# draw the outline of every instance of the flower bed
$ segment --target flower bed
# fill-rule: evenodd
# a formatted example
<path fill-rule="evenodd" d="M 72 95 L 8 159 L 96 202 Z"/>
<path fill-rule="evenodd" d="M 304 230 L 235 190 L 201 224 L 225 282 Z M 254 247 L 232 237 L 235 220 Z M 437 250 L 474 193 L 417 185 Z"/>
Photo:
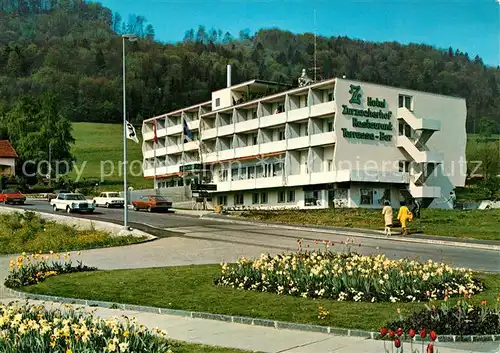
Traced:
<path fill-rule="evenodd" d="M 52 251 L 47 255 L 37 254 L 27 255 L 24 253 L 15 260 L 10 260 L 9 270 L 9 274 L 5 281 L 5 286 L 12 288 L 18 288 L 39 283 L 49 277 L 57 275 L 77 272 L 94 271 L 98 269 L 86 266 L 79 261 L 75 267 L 70 258 L 72 253 L 68 253 L 61 255 Z"/>
<path fill-rule="evenodd" d="M 436 331 L 443 335 L 449 334 L 462 336 L 467 335 L 493 335 L 500 334 L 500 318 L 499 297 L 495 308 L 488 307 L 486 301 L 483 301 L 480 306 L 471 304 L 465 299 L 459 300 L 455 305 L 451 305 L 446 301 L 438 307 L 433 305 L 406 318 L 401 318 L 395 322 L 388 323 L 387 327 L 395 331 L 399 328 L 406 330 L 413 328 L 425 328 L 428 330 Z"/>
<path fill-rule="evenodd" d="M 258 259 L 251 261 L 242 258 L 235 265 L 222 264 L 222 274 L 216 281 L 216 285 L 227 286 L 242 289 L 313 298 L 327 298 L 341 301 L 400 302 L 427 301 L 431 299 L 442 299 L 446 296 L 457 295 L 462 292 L 473 294 L 483 290 L 482 282 L 475 279 L 471 270 L 460 268 L 453 268 L 445 264 L 429 261 L 425 263 L 404 259 L 395 261 L 387 259 L 384 255 L 364 256 L 352 252 L 344 253 L 334 253 L 327 249 L 323 251 L 302 251 L 274 256 L 264 254 Z"/>
<path fill-rule="evenodd" d="M 64 353 L 109 352 L 161 353 L 171 352 L 169 343 L 166 339 L 166 332 L 159 330 L 149 330 L 132 319 L 125 318 L 117 319 L 103 319 L 97 318 L 88 313 L 70 309 L 61 311 L 57 310 L 49 311 L 41 306 L 31 306 L 18 303 L 12 303 L 6 306 L 0 305 L 0 352 L 7 353 L 59 352 Z"/>

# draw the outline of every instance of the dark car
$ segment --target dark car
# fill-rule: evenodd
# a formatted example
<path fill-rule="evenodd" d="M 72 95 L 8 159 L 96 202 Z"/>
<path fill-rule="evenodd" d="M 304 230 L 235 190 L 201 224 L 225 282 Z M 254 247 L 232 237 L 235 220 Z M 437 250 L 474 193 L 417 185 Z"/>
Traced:
<path fill-rule="evenodd" d="M 59 190 L 55 190 L 52 192 L 47 194 L 47 201 L 49 202 L 53 199 L 58 198 L 56 197 L 60 194 L 70 193 L 71 192 L 65 189 L 61 189 Z"/>
<path fill-rule="evenodd" d="M 144 196 L 137 200 L 132 201 L 133 208 L 137 211 L 142 210 L 146 210 L 150 212 L 155 211 L 168 211 L 172 206 L 172 202 L 161 196 L 149 195 L 151 196 Z"/>
<path fill-rule="evenodd" d="M 0 202 L 6 204 L 24 204 L 26 200 L 26 198 L 20 191 L 13 189 L 9 189 L 5 190 L 0 191 Z"/>

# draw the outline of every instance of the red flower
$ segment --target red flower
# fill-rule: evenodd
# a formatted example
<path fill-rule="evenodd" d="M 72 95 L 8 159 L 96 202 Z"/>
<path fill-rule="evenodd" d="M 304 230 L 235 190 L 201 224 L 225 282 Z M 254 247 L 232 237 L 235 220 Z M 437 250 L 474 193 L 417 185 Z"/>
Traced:
<path fill-rule="evenodd" d="M 387 328 L 383 328 L 381 329 L 380 330 L 380 334 L 383 338 L 384 337 L 387 335 L 388 331 L 388 330 Z"/>
<path fill-rule="evenodd" d="M 414 329 L 410 329 L 409 332 L 409 336 L 412 338 L 414 338 L 416 334 L 416 331 Z"/>
<path fill-rule="evenodd" d="M 401 347 L 401 342 L 397 337 L 394 341 L 394 346 L 397 348 Z"/>
<path fill-rule="evenodd" d="M 437 338 L 437 333 L 435 331 L 431 331 L 429 335 L 430 339 L 433 341 L 435 341 Z"/>
<path fill-rule="evenodd" d="M 392 329 L 390 330 L 389 331 L 389 336 L 390 338 L 394 338 L 395 334 L 395 333 Z"/>
<path fill-rule="evenodd" d="M 481 303 L 481 305 L 487 305 L 487 301 L 485 300 L 484 299 Z"/>
<path fill-rule="evenodd" d="M 434 345 L 432 344 L 428 344 L 426 351 L 426 353 L 434 353 Z"/>
<path fill-rule="evenodd" d="M 396 332 L 398 336 L 402 336 L 404 332 L 402 328 L 398 328 Z"/>
<path fill-rule="evenodd" d="M 426 331 L 425 329 L 421 329 L 419 332 L 420 337 L 423 339 L 425 339 L 427 335 Z"/>

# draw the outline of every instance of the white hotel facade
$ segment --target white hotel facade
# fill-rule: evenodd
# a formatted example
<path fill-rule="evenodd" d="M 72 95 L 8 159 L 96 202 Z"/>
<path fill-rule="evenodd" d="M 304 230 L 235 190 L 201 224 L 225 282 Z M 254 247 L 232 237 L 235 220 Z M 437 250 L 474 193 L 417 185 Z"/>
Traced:
<path fill-rule="evenodd" d="M 464 186 L 466 173 L 465 155 L 466 141 L 466 103 L 463 99 L 338 78 L 334 78 L 297 88 L 286 87 L 276 83 L 254 80 L 232 86 L 228 77 L 228 87 L 214 92 L 210 101 L 145 120 L 142 127 L 143 137 L 144 176 L 152 180 L 156 172 L 156 187 L 186 186 L 188 178 L 196 177 L 196 170 L 204 169 L 209 183 L 217 185 L 217 190 L 212 194 L 213 202 L 227 207 L 264 208 L 296 208 L 307 209 L 337 207 L 382 207 L 384 200 L 389 200 L 394 207 L 398 207 L 401 200 L 414 198 L 422 201 L 424 207 L 450 208 L 449 195 L 454 188 Z M 193 141 L 184 142 L 183 123 L 185 119 L 193 137 Z M 158 143 L 154 144 L 154 120 L 156 124 Z"/>

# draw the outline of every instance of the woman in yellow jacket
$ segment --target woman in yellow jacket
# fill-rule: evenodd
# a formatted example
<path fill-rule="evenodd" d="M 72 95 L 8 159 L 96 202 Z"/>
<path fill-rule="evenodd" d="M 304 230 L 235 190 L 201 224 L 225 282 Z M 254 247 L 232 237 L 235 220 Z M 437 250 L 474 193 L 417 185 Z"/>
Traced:
<path fill-rule="evenodd" d="M 412 221 L 413 219 L 413 215 L 410 211 L 406 205 L 405 201 L 401 201 L 399 210 L 397 218 L 401 223 L 402 231 L 402 235 L 407 235 L 407 227 L 406 222 L 408 221 Z"/>

